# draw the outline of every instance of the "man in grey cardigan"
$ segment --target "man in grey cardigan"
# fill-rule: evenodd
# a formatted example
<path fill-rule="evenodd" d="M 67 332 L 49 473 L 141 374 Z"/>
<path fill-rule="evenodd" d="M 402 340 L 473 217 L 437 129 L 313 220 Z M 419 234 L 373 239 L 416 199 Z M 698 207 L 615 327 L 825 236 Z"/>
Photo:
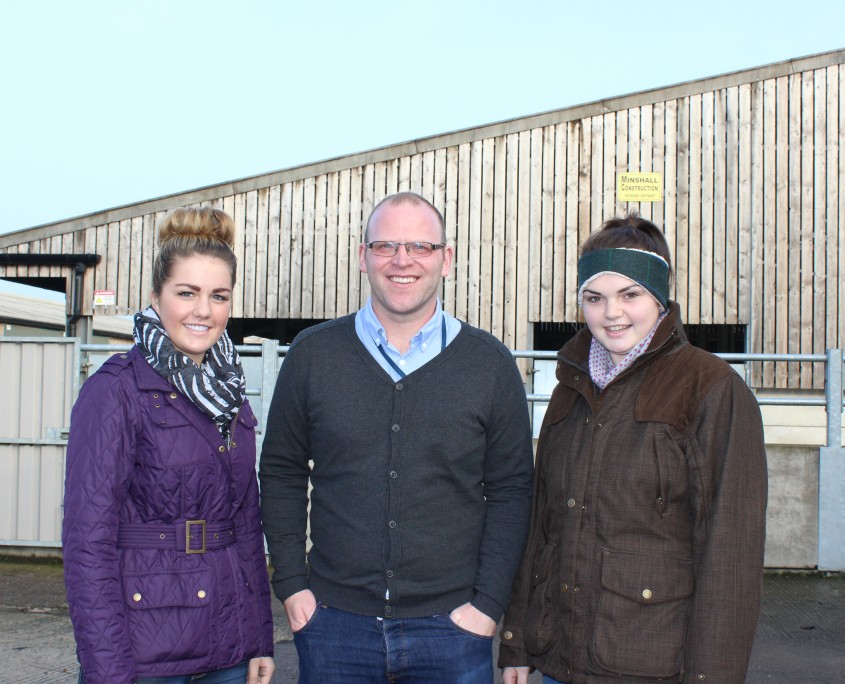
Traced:
<path fill-rule="evenodd" d="M 385 681 L 482 683 L 492 682 L 492 640 L 522 554 L 529 520 L 533 452 L 522 378 L 508 350 L 493 337 L 443 312 L 437 292 L 454 259 L 440 211 L 417 194 L 400 192 L 379 202 L 369 218 L 358 258 L 373 293 L 365 306 L 355 314 L 310 328 L 294 340 L 280 372 L 270 410 L 260 465 L 262 515 L 272 561 L 274 591 L 285 606 L 299 657 L 300 681 L 324 684 Z M 309 482 L 311 550 L 306 558 Z"/>

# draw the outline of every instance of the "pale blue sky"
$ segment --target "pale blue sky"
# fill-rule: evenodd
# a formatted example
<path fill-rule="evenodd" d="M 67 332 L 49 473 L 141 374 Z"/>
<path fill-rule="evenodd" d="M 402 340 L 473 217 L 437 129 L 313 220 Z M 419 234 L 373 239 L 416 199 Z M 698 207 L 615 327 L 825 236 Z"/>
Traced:
<path fill-rule="evenodd" d="M 0 0 L 0 234 L 172 193 L 417 138 L 845 47 L 845 1 L 827 0 L 684 3 L 604 0 L 592 3 L 554 2 L 351 0 L 218 2 L 213 0 L 129 1 Z"/>

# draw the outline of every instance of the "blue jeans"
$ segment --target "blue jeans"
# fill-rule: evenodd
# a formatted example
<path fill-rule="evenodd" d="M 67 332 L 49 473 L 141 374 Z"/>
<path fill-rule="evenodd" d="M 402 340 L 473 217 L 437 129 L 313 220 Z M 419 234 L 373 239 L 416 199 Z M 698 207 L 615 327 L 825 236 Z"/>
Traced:
<path fill-rule="evenodd" d="M 544 675 L 543 676 L 543 684 L 567 684 L 563 682 L 560 682 L 548 676 Z"/>
<path fill-rule="evenodd" d="M 430 617 L 387 619 L 358 615 L 318 604 L 316 612 L 305 626 L 293 635 L 299 659 L 299 684 L 384 684 L 388 682 L 400 684 L 430 684 L 434 682 L 453 684 L 490 684 L 493 680 L 492 648 L 493 638 L 475 635 L 456 627 L 447 614 Z"/>
<path fill-rule="evenodd" d="M 247 678 L 249 661 L 245 660 L 233 667 L 216 671 L 191 675 L 141 678 L 136 680 L 136 684 L 190 684 L 195 681 L 204 684 L 244 684 Z M 80 668 L 78 684 L 84 684 L 83 674 Z"/>

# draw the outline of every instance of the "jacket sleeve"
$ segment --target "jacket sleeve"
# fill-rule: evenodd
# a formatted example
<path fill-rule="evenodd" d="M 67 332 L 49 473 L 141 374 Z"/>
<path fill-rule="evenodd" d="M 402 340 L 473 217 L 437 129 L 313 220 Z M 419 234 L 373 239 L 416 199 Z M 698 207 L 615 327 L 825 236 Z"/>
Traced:
<path fill-rule="evenodd" d="M 261 489 L 261 514 L 273 569 L 273 590 L 281 602 L 291 595 L 307 588 L 306 535 L 310 450 L 305 399 L 307 372 L 298 366 L 297 347 L 294 343 L 286 356 L 279 373 L 269 412 L 260 461 L 259 474 Z"/>
<path fill-rule="evenodd" d="M 540 436 L 535 463 L 533 493 L 529 533 L 524 555 L 513 583 L 509 604 L 503 620 L 498 661 L 498 666 L 502 668 L 509 667 L 528 666 L 529 662 L 524 639 L 524 627 L 528 612 L 529 595 L 532 572 L 537 551 L 546 542 L 543 527 L 543 521 L 546 514 L 547 496 L 544 473 L 542 434 L 547 422 L 555 412 L 555 406 L 559 393 L 559 386 L 553 394 L 547 410 Z"/>
<path fill-rule="evenodd" d="M 264 656 L 272 657 L 274 653 L 273 636 L 273 621 L 270 590 L 262 527 L 260 518 L 258 484 L 253 475 L 242 509 L 239 514 L 243 522 L 246 540 L 245 554 L 252 566 L 251 575 L 256 583 L 255 596 L 260 627 L 259 632 L 256 636 L 259 650 L 255 657 Z"/>
<path fill-rule="evenodd" d="M 70 612 L 77 644 L 77 652 L 86 682 L 93 684 L 135 682 L 135 667 L 128 633 L 127 618 L 116 545 L 119 509 L 126 495 L 134 458 L 136 421 L 132 401 L 115 374 L 102 370 L 84 384 L 72 412 L 67 458 L 62 537 L 65 578 Z"/>
<path fill-rule="evenodd" d="M 767 494 L 767 471 L 761 415 L 756 399 L 739 376 L 732 373 L 715 385 L 702 400 L 690 437 L 690 466 L 695 506 L 693 552 L 696 580 L 688 637 L 684 681 L 693 682 L 703 681 L 733 683 L 744 682 L 759 613 L 762 584 Z"/>
<path fill-rule="evenodd" d="M 498 622 L 507 605 L 512 583 L 523 554 L 529 525 L 533 466 L 533 452 L 528 410 L 522 378 L 508 351 L 498 372 L 497 386 L 491 397 L 491 418 L 487 427 L 484 479 L 485 517 L 472 603 L 476 608 Z"/>

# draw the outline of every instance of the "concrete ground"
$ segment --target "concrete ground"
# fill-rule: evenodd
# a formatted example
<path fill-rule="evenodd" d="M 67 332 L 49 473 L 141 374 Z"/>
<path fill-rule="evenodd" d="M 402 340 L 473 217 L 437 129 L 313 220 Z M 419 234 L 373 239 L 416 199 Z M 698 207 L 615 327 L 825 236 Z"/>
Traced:
<path fill-rule="evenodd" d="M 827 577 L 814 574 L 767 574 L 764 583 L 763 606 L 746 684 L 839 684 L 845 681 L 845 575 Z M 28 562 L 0 559 L 0 682 L 20 684 L 69 684 L 76 681 L 78 669 L 74 651 L 75 646 L 65 598 L 61 565 L 54 562 Z M 275 684 L 293 684 L 297 677 L 296 655 L 281 605 L 274 598 L 277 650 Z M 532 684 L 541 682 L 536 673 L 531 680 Z"/>

